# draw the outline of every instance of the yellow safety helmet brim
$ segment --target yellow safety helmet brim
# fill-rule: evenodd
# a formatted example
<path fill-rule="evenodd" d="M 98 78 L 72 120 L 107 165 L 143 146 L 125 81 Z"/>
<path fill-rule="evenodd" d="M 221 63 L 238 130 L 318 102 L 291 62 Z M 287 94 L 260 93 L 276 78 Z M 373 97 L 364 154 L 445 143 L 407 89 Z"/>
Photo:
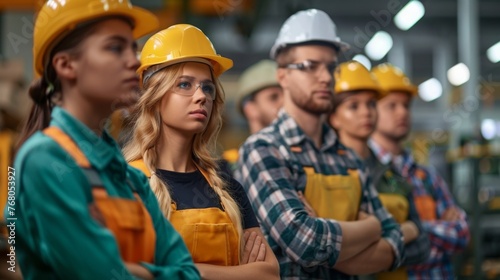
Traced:
<path fill-rule="evenodd" d="M 210 55 L 201 54 L 194 56 L 192 55 L 180 56 L 174 59 L 168 60 L 168 62 L 162 65 L 167 66 L 180 63 L 192 61 L 196 62 L 196 60 L 192 60 L 189 58 L 201 58 L 209 60 L 211 63 L 212 68 L 216 77 L 220 76 L 223 73 L 229 69 L 233 67 L 233 62 L 231 59 L 220 56 L 214 55 Z M 139 70 L 136 72 L 144 72 Z"/>

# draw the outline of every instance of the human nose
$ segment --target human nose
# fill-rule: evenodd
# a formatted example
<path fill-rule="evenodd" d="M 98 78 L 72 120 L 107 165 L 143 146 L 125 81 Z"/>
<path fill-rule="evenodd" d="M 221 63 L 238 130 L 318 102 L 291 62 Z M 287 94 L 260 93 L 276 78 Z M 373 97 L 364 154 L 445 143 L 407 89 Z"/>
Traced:
<path fill-rule="evenodd" d="M 409 114 L 409 109 L 406 107 L 402 105 L 401 105 L 397 107 L 399 108 L 398 109 L 397 111 L 398 115 L 402 117 L 403 118 L 408 118 Z"/>
<path fill-rule="evenodd" d="M 369 105 L 365 104 L 364 103 L 361 107 L 360 105 L 360 112 L 361 116 L 369 116 L 371 112 Z"/>
<path fill-rule="evenodd" d="M 194 88 L 193 97 L 196 101 L 196 102 L 200 102 L 205 103 L 207 100 L 207 95 L 202 91 L 201 84 L 199 84 Z"/>
<path fill-rule="evenodd" d="M 395 115 L 397 120 L 402 121 L 409 122 L 410 120 L 410 118 L 409 109 L 402 105 L 401 105 L 396 108 Z"/>
<path fill-rule="evenodd" d="M 331 86 L 333 85 L 333 72 L 330 71 L 328 65 L 322 62 L 321 67 L 318 68 L 317 73 L 316 73 L 320 82 L 325 83 Z"/>
<path fill-rule="evenodd" d="M 130 69 L 131 67 L 134 71 L 137 70 L 140 66 L 140 61 L 138 57 L 139 55 L 137 52 L 133 51 L 131 51 L 131 55 L 129 56 L 128 57 L 128 65 Z"/>

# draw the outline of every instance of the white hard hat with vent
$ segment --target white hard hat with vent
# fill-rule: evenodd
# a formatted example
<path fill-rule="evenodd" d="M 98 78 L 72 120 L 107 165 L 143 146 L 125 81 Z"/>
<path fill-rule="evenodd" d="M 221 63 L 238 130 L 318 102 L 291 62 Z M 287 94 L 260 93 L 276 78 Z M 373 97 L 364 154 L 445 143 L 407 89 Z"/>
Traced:
<path fill-rule="evenodd" d="M 318 42 L 330 44 L 339 50 L 344 51 L 348 49 L 349 45 L 346 43 L 341 41 L 337 35 L 335 23 L 331 19 L 324 11 L 313 9 L 308 9 L 296 13 L 288 18 L 281 27 L 279 34 L 270 52 L 271 59 L 275 59 L 279 51 L 284 48 L 291 45 L 302 44 L 309 42 Z"/>

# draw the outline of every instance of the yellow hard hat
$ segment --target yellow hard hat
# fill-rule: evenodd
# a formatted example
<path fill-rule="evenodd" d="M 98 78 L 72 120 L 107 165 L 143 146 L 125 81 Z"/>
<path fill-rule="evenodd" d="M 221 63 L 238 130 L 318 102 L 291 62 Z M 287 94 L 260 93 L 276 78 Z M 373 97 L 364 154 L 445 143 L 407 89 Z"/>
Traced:
<path fill-rule="evenodd" d="M 410 79 L 404 74 L 402 70 L 388 63 L 383 63 L 373 68 L 371 72 L 374 74 L 383 90 L 388 93 L 396 91 L 408 92 L 412 95 L 417 95 L 418 91 L 417 87 L 411 83 Z"/>
<path fill-rule="evenodd" d="M 198 61 L 197 58 L 205 59 L 210 61 L 215 75 L 217 77 L 229 69 L 233 66 L 233 61 L 218 54 L 209 39 L 201 30 L 194 26 L 187 24 L 177 24 L 158 32 L 148 39 L 143 48 L 140 57 L 141 65 L 137 71 L 142 82 L 144 75 L 146 79 L 164 67 L 174 64 L 187 61 Z M 150 69 L 150 66 L 158 66 Z"/>
<path fill-rule="evenodd" d="M 238 99 L 238 107 L 241 108 L 243 100 L 247 97 L 260 90 L 265 88 L 275 86 L 279 86 L 276 76 L 277 68 L 277 64 L 271 60 L 265 59 L 253 65 L 244 71 L 241 75 L 238 82 L 238 86 L 239 88 L 237 93 Z"/>
<path fill-rule="evenodd" d="M 337 67 L 334 73 L 335 83 L 334 92 L 337 94 L 345 92 L 357 91 L 362 90 L 371 90 L 376 92 L 378 98 L 384 97 L 384 91 L 383 91 L 374 75 L 363 65 L 356 61 L 349 61 L 341 64 Z"/>
<path fill-rule="evenodd" d="M 80 24 L 102 17 L 109 16 L 122 16 L 132 19 L 134 26 L 133 31 L 133 35 L 135 39 L 154 31 L 159 27 L 159 22 L 157 18 L 153 13 L 141 8 L 135 7 L 127 0 L 48 0 L 39 11 L 34 27 L 34 44 L 33 49 L 35 70 L 38 75 L 42 75 L 44 71 L 44 60 L 46 56 L 59 40 L 73 30 Z"/>

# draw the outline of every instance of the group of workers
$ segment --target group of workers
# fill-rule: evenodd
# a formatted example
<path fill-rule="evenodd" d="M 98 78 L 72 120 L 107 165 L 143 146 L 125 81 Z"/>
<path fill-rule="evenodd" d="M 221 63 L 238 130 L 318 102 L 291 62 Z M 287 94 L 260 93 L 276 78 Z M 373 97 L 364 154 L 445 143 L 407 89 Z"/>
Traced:
<path fill-rule="evenodd" d="M 270 54 L 272 60 L 259 62 L 242 75 L 239 107 L 249 123 L 251 134 L 241 147 L 233 170 L 228 170 L 218 156 L 217 137 L 223 124 L 224 90 L 218 77 L 233 66 L 233 61 L 218 54 L 207 36 L 197 27 L 187 24 L 177 24 L 151 35 L 137 59 L 135 39 L 157 30 L 159 23 L 154 15 L 123 0 L 69 0 L 47 2 L 39 12 L 34 29 L 34 64 L 38 77 L 28 92 L 35 103 L 23 129 L 15 160 L 15 249 L 18 265 L 25 279 L 213 279 L 354 279 L 359 275 L 369 275 L 376 279 L 453 279 L 452 254 L 468 245 L 469 233 L 464 211 L 456 206 L 443 179 L 430 168 L 419 165 L 402 146 L 410 128 L 410 104 L 417 90 L 400 70 L 388 64 L 377 65 L 371 72 L 358 62 L 350 61 L 338 65 L 338 55 L 350 47 L 337 36 L 335 24 L 325 12 L 313 9 L 297 12 L 285 21 Z M 130 136 L 122 149 L 105 129 L 107 120 L 118 108 L 131 108 Z"/>

